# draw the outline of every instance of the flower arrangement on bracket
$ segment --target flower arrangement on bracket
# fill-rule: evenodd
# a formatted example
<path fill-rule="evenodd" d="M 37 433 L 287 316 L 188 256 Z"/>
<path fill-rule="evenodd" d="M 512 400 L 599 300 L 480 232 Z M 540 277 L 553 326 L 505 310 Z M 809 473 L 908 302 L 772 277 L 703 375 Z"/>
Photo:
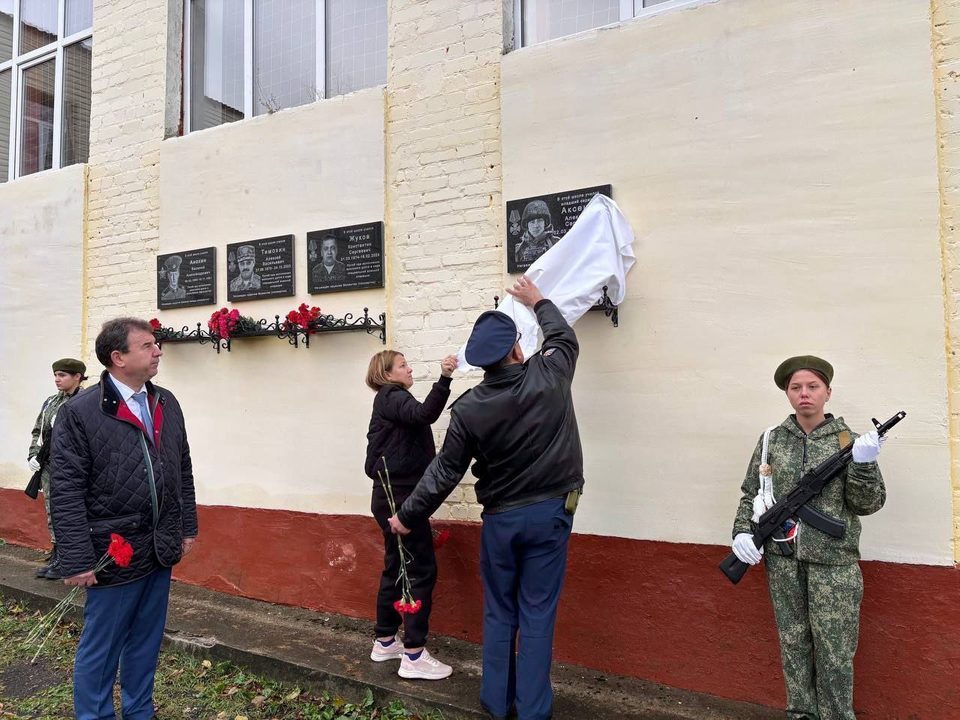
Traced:
<path fill-rule="evenodd" d="M 161 342 L 173 338 L 179 337 L 182 334 L 171 328 L 165 328 L 159 319 L 155 318 L 151 318 L 149 322 L 154 334 L 156 340 Z"/>
<path fill-rule="evenodd" d="M 401 589 L 401 598 L 393 603 L 394 609 L 400 614 L 416 614 L 422 608 L 422 600 L 414 600 L 412 593 L 412 586 L 407 571 L 407 566 L 412 557 L 405 547 L 401 535 L 396 535 L 400 557 L 400 569 L 397 583 Z M 393 515 L 395 515 L 397 510 L 385 458 L 382 457 L 384 472 L 377 471 L 381 483 L 386 493 L 388 504 Z"/>
<path fill-rule="evenodd" d="M 258 323 L 252 318 L 245 316 L 241 316 L 237 309 L 229 310 L 225 307 L 212 313 L 207 325 L 210 333 L 218 338 L 226 340 L 232 337 L 255 331 L 259 328 Z"/>
<path fill-rule="evenodd" d="M 303 330 L 308 335 L 316 331 L 317 324 L 322 318 L 321 309 L 316 306 L 309 306 L 305 303 L 301 303 L 298 308 L 287 313 L 285 320 L 285 330 L 292 331 L 299 329 Z"/>

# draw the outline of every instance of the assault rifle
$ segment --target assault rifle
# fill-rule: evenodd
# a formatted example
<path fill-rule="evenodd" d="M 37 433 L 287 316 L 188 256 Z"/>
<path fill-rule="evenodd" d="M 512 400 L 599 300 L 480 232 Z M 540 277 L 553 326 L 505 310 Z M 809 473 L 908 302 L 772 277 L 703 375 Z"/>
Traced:
<path fill-rule="evenodd" d="M 753 535 L 753 542 L 758 549 L 763 547 L 767 539 L 782 536 L 782 527 L 786 520 L 796 518 L 835 538 L 843 538 L 847 527 L 843 521 L 825 515 L 808 506 L 809 501 L 817 496 L 828 483 L 840 474 L 852 458 L 852 443 L 837 452 L 806 473 L 788 495 L 780 499 L 760 517 Z M 740 561 L 732 551 L 720 564 L 720 569 L 733 584 L 738 583 L 751 565 Z M 905 417 L 906 413 L 902 410 L 882 424 L 872 419 L 880 438 Z"/>
<path fill-rule="evenodd" d="M 41 446 L 36 458 L 41 468 L 34 473 L 24 491 L 26 495 L 32 499 L 37 499 L 41 485 L 43 468 L 49 460 L 50 452 L 50 440 L 53 438 L 48 438 L 48 441 Z"/>

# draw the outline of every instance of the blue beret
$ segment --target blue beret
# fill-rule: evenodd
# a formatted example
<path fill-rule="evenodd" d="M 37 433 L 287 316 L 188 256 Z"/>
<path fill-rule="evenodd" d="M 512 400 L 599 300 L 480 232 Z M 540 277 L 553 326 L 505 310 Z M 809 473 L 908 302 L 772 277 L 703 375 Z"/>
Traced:
<path fill-rule="evenodd" d="M 517 340 L 517 328 L 512 318 L 502 312 L 494 310 L 482 313 L 475 323 L 465 349 L 465 359 L 471 365 L 477 367 L 485 367 L 497 364 L 507 356 Z"/>

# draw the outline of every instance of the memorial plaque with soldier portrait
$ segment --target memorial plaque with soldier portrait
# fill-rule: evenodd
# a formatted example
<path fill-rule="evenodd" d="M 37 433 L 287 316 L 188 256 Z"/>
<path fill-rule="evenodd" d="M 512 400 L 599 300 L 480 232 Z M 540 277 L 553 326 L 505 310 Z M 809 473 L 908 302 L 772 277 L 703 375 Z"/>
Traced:
<path fill-rule="evenodd" d="M 383 222 L 375 222 L 312 232 L 307 232 L 308 272 L 308 293 L 313 294 L 384 287 L 383 236 Z"/>
<path fill-rule="evenodd" d="M 280 236 L 227 245 L 227 268 L 228 298 L 230 302 L 288 296 L 294 295 L 294 235 Z"/>
<path fill-rule="evenodd" d="M 506 203 L 507 219 L 507 233 L 506 244 L 509 273 L 522 273 L 537 259 L 565 235 L 574 224 L 589 201 L 598 193 L 611 198 L 611 184 L 510 201 Z"/>
<path fill-rule="evenodd" d="M 160 310 L 166 309 L 216 304 L 216 247 L 198 249 L 161 255 L 157 257 L 158 282 L 157 287 L 157 305 Z"/>

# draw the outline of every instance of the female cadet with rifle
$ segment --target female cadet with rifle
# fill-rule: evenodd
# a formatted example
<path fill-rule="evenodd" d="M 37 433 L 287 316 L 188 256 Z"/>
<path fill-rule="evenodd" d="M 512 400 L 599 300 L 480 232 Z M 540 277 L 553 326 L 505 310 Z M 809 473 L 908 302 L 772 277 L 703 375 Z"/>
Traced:
<path fill-rule="evenodd" d="M 32 432 L 32 439 L 28 453 L 28 467 L 40 481 L 44 497 L 44 503 L 52 549 L 47 559 L 47 563 L 36 570 L 36 577 L 55 580 L 62 579 L 58 562 L 55 537 L 50 513 L 50 471 L 49 462 L 52 433 L 57 414 L 62 406 L 79 391 L 83 381 L 87 379 L 85 375 L 86 367 L 82 361 L 71 358 L 64 358 L 52 363 L 54 381 L 58 392 L 45 400 L 37 417 Z M 35 500 L 37 496 L 36 482 L 33 479 L 25 492 Z"/>
<path fill-rule="evenodd" d="M 853 659 L 857 647 L 863 583 L 859 565 L 860 516 L 872 514 L 883 506 L 886 495 L 877 460 L 884 437 L 873 430 L 858 438 L 842 420 L 823 410 L 832 393 L 833 366 L 816 356 L 795 356 L 782 362 L 773 377 L 795 411 L 777 426 L 768 429 L 759 440 L 748 467 L 733 528 L 733 552 L 740 561 L 755 565 L 765 556 L 768 585 L 779 635 L 788 706 L 787 717 L 799 720 L 856 720 L 853 708 Z M 753 525 L 775 502 L 793 489 L 804 474 L 852 442 L 852 461 L 808 503 L 815 511 L 843 522 L 847 528 L 837 538 L 803 521 L 789 521 L 782 531 L 758 548 L 753 540 Z"/>

